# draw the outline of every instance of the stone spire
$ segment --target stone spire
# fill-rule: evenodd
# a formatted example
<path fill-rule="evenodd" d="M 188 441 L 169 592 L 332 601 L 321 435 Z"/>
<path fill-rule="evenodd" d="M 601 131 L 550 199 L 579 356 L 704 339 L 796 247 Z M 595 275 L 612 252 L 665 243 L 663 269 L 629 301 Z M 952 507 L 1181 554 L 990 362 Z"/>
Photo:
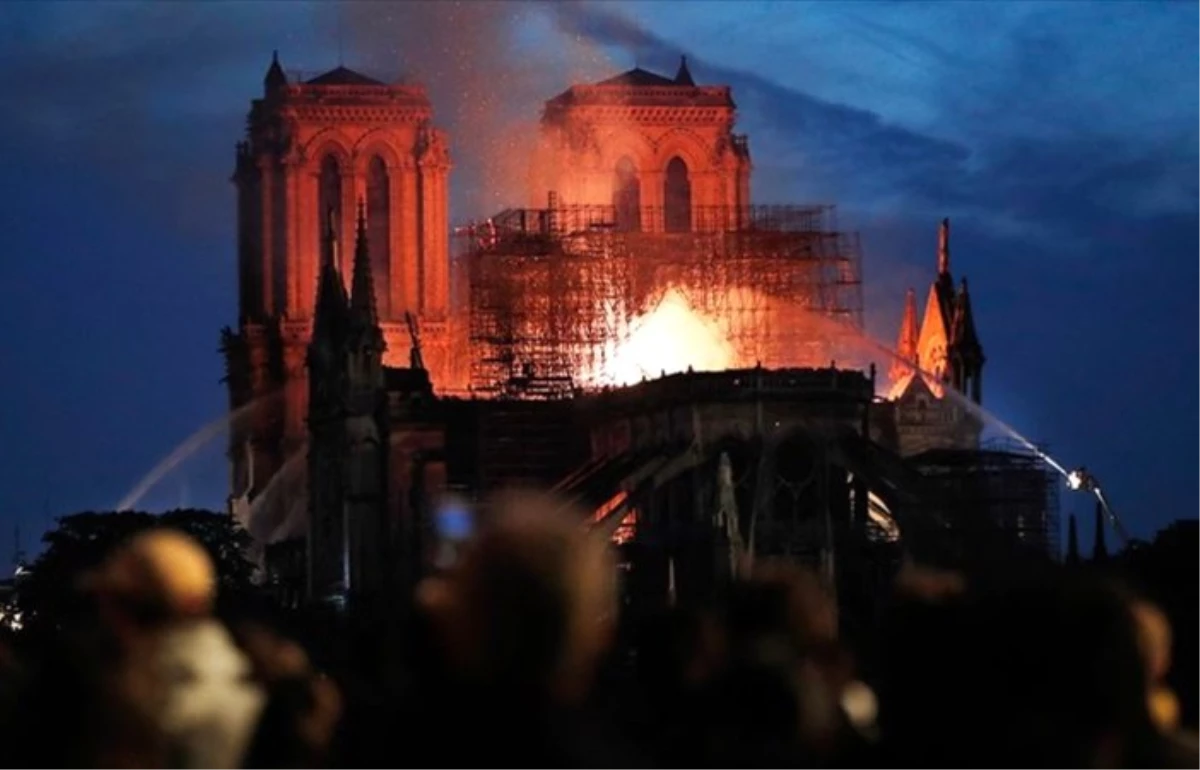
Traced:
<path fill-rule="evenodd" d="M 287 84 L 287 78 L 279 62 L 278 55 L 278 50 L 274 51 L 271 64 L 264 78 L 264 92 L 269 93 Z"/>
<path fill-rule="evenodd" d="M 364 203 L 360 200 L 358 205 L 356 243 L 352 271 L 352 279 L 348 313 L 348 323 L 353 345 L 373 356 L 381 353 L 387 348 L 379 322 L 368 243 Z"/>
<path fill-rule="evenodd" d="M 897 359 L 891 367 L 890 376 L 894 383 L 909 373 L 910 369 L 905 364 L 915 364 L 918 354 L 919 331 L 918 329 L 915 290 L 910 287 L 906 293 L 904 312 L 896 346 Z"/>
<path fill-rule="evenodd" d="M 334 211 L 331 207 L 328 211 L 315 306 L 313 335 L 310 347 L 310 363 L 314 352 L 332 356 L 340 346 L 347 327 L 349 303 L 344 284 L 338 266 L 338 236 L 336 228 Z"/>
<path fill-rule="evenodd" d="M 944 218 L 939 228 L 938 241 L 938 275 L 948 275 L 950 271 L 949 231 L 950 225 L 949 218 Z"/>
<path fill-rule="evenodd" d="M 1077 522 L 1075 514 L 1070 514 L 1068 522 L 1068 534 L 1067 549 L 1065 561 L 1068 566 L 1074 566 L 1078 565 L 1080 561 L 1077 530 Z"/>
<path fill-rule="evenodd" d="M 977 403 L 981 403 L 981 372 L 985 359 L 982 347 L 977 334 L 967 281 L 964 276 L 959 291 L 954 300 L 954 311 L 952 320 L 948 354 L 954 387 L 967 395 Z"/>
<path fill-rule="evenodd" d="M 972 358 L 982 359 L 982 348 L 977 333 L 967 281 L 965 276 L 961 282 L 959 291 L 956 297 L 954 313 L 952 324 L 950 344 L 958 348 Z"/>
<path fill-rule="evenodd" d="M 357 227 L 350 302 L 350 310 L 356 324 L 369 328 L 378 327 L 378 314 L 368 244 L 364 203 L 360 198 L 357 211 Z"/>
<path fill-rule="evenodd" d="M 947 382 L 951 381 L 951 367 L 948 359 L 955 310 L 956 292 L 952 277 L 949 271 L 949 219 L 944 219 L 939 227 L 938 240 L 938 272 L 931 285 L 918 337 L 918 350 L 923 368 L 940 380 Z"/>
<path fill-rule="evenodd" d="M 674 81 L 677 85 L 692 86 L 696 85 L 688 67 L 686 54 L 681 57 L 681 62 Z"/>

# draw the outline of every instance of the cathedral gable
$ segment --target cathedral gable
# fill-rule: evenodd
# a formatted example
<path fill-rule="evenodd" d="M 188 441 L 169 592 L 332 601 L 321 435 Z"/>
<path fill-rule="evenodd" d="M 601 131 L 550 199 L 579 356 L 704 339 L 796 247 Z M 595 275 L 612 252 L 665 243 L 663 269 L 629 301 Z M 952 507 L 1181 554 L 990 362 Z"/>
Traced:
<path fill-rule="evenodd" d="M 919 365 L 921 369 L 940 378 L 945 378 L 947 370 L 947 352 L 949 341 L 949 320 L 944 314 L 937 287 L 933 286 L 930 290 L 918 339 L 917 352 Z"/>

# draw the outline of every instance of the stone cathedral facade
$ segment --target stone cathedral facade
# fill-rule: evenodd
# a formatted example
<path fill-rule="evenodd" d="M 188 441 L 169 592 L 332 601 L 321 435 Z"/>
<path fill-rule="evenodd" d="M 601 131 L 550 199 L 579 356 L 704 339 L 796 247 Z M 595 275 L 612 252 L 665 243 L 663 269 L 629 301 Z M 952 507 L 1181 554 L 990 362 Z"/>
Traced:
<path fill-rule="evenodd" d="M 234 432 L 231 438 L 232 490 L 257 542 L 294 544 L 308 599 L 329 599 L 407 585 L 426 545 L 430 502 L 452 487 L 482 491 L 521 478 L 552 485 L 576 469 L 622 459 L 591 456 L 580 441 L 581 393 L 567 399 L 446 398 L 466 391 L 472 358 L 483 355 L 467 328 L 478 296 L 467 296 L 465 307 L 452 304 L 448 179 L 451 167 L 447 135 L 434 125 L 431 102 L 420 85 L 387 84 L 342 67 L 310 79 L 289 77 L 274 57 L 236 152 L 238 321 L 222 335 Z M 644 261 L 654 262 L 654 245 L 675 252 L 689 236 L 772 236 L 766 221 L 751 218 L 748 138 L 734 132 L 735 106 L 727 86 L 698 86 L 683 60 L 674 79 L 637 69 L 598 83 L 574 86 L 546 102 L 529 179 L 531 204 L 556 218 L 577 209 L 605 209 L 604 230 L 647 247 Z M 889 398 L 875 400 L 874 375 L 839 379 L 838 367 L 798 369 L 795 360 L 779 363 L 784 390 L 810 385 L 855 390 L 872 416 L 852 421 L 863 437 L 906 460 L 932 449 L 976 450 L 982 427 L 961 401 L 941 397 L 946 385 L 980 402 L 983 357 L 965 279 L 957 287 L 950 275 L 948 220 L 939 231 L 936 274 L 918 327 L 915 294 L 910 294 L 897 348 L 903 363 L 892 374 Z M 534 303 L 561 306 L 570 286 L 517 282 Z M 769 378 L 761 363 L 728 369 L 734 387 Z M 292 469 L 305 469 L 301 486 L 287 494 L 262 494 Z M 569 254 L 520 254 L 536 266 Z M 649 417 L 626 415 L 619 424 L 650 427 Z M 651 283 L 649 271 L 632 274 L 629 283 Z M 526 244 L 546 235 L 532 230 L 520 233 Z M 261 496 L 277 509 L 257 510 L 253 501 Z M 700 282 L 714 283 L 713 273 L 700 271 Z M 611 417 L 589 413 L 598 425 Z M 523 478 L 515 467 L 537 470 Z"/>
<path fill-rule="evenodd" d="M 234 181 L 237 186 L 239 315 L 237 327 L 223 333 L 231 410 L 258 401 L 233 444 L 233 489 L 243 489 L 248 480 L 248 452 L 253 452 L 257 477 L 269 478 L 306 442 L 309 390 L 306 352 L 313 333 L 322 246 L 330 215 L 338 254 L 352 254 L 357 200 L 364 203 L 381 333 L 386 347 L 385 364 L 406 366 L 410 342 L 409 318 L 416 320 L 427 365 L 446 382 L 453 380 L 450 303 L 448 177 L 451 166 L 446 133 L 433 125 L 432 106 L 420 86 L 386 84 L 342 67 L 305 81 L 290 80 L 275 57 L 266 73 L 262 97 L 254 100 L 247 120 L 246 139 L 238 145 Z M 349 282 L 349 266 L 336 265 L 344 279 Z"/>

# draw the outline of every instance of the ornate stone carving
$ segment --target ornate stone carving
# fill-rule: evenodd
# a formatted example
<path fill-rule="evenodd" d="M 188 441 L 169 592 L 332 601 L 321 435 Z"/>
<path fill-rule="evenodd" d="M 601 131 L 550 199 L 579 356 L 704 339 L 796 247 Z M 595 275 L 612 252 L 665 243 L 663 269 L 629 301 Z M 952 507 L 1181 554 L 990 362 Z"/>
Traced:
<path fill-rule="evenodd" d="M 730 145 L 729 137 L 725 134 L 720 134 L 713 146 L 711 156 L 711 163 L 715 166 L 719 167 L 724 165 L 729 157 Z"/>
<path fill-rule="evenodd" d="M 302 146 L 296 144 L 285 154 L 279 157 L 280 166 L 291 169 L 303 167 L 307 164 L 309 159 L 308 154 Z"/>
<path fill-rule="evenodd" d="M 426 122 L 419 129 L 417 145 L 418 163 L 424 167 L 448 167 L 450 163 L 448 147 L 444 133 Z"/>
<path fill-rule="evenodd" d="M 379 108 L 359 108 L 347 106 L 306 106 L 297 110 L 298 117 L 308 122 L 319 123 L 351 123 L 392 124 L 396 123 L 419 124 L 429 120 L 430 112 L 429 108 L 414 108 L 410 107 L 398 108 L 387 107 Z"/>

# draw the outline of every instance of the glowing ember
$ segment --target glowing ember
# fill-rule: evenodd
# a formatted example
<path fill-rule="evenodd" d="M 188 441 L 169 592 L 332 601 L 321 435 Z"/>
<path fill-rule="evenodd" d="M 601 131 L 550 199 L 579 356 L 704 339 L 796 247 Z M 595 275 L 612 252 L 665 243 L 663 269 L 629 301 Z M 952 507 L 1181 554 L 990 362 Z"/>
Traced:
<path fill-rule="evenodd" d="M 633 320 L 626 338 L 607 344 L 600 370 L 588 378 L 598 385 L 625 386 L 666 374 L 683 372 L 690 368 L 697 371 L 717 371 L 734 367 L 736 358 L 734 349 L 716 321 L 697 311 L 681 291 L 670 288 L 653 309 Z"/>

